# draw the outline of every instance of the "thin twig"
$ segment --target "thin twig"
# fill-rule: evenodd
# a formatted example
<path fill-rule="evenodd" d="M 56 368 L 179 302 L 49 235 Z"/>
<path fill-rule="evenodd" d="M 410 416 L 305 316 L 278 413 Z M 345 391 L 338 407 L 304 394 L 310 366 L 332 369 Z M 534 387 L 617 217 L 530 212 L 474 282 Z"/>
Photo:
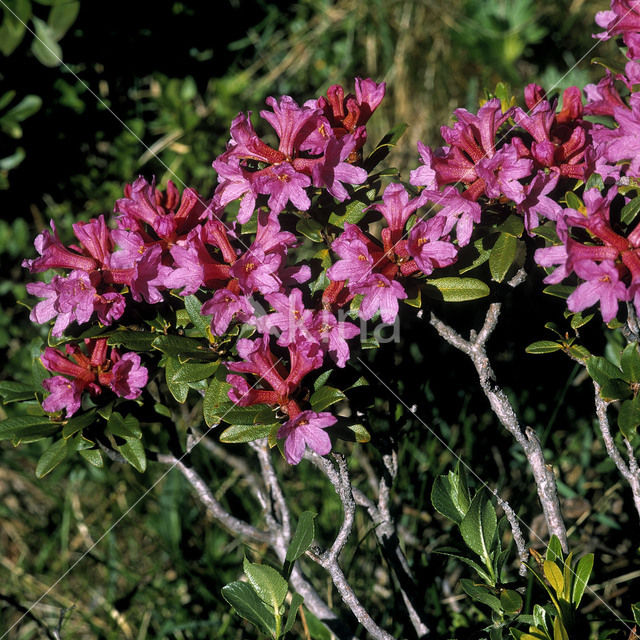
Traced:
<path fill-rule="evenodd" d="M 492 489 L 498 503 L 502 509 L 510 525 L 520 560 L 519 574 L 523 577 L 527 575 L 527 563 L 529 559 L 529 552 L 519 522 L 518 517 L 513 509 L 506 500 L 500 497 L 496 489 Z"/>
<path fill-rule="evenodd" d="M 536 434 L 530 427 L 523 431 L 513 408 L 506 394 L 495 382 L 495 376 L 486 352 L 486 344 L 497 325 L 501 307 L 500 303 L 492 303 L 488 309 L 483 326 L 478 334 L 472 331 L 469 340 L 465 340 L 453 329 L 441 321 L 432 312 L 430 322 L 442 338 L 450 344 L 470 357 L 479 376 L 480 385 L 487 398 L 494 413 L 503 425 L 521 446 L 532 470 L 538 493 L 550 534 L 556 534 L 565 553 L 568 549 L 565 525 L 561 514 L 554 472 L 545 462 L 541 445 Z"/>
<path fill-rule="evenodd" d="M 638 468 L 638 464 L 630 444 L 626 438 L 624 439 L 629 457 L 629 464 L 626 464 L 614 441 L 610 428 L 607 412 L 608 403 L 600 397 L 600 386 L 594 381 L 596 415 L 607 453 L 618 469 L 620 473 L 627 481 L 631 488 L 636 510 L 640 517 L 640 474 Z"/>

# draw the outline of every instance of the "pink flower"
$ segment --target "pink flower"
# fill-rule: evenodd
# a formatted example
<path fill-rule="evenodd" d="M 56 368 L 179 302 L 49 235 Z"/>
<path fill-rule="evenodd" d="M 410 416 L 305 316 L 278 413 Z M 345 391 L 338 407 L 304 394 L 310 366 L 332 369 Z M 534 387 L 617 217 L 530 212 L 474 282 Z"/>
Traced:
<path fill-rule="evenodd" d="M 618 271 L 612 261 L 606 260 L 599 265 L 591 261 L 583 260 L 576 264 L 574 269 L 578 276 L 585 280 L 567 299 L 567 307 L 573 312 L 581 311 L 599 301 L 603 322 L 609 322 L 616 316 L 620 301 L 627 301 L 628 295 L 624 283 L 620 281 Z"/>
<path fill-rule="evenodd" d="M 440 240 L 446 220 L 442 217 L 437 216 L 427 221 L 420 221 L 412 228 L 409 236 L 408 249 L 409 253 L 414 259 L 421 271 L 426 275 L 430 275 L 436 267 L 441 268 L 449 265 L 456 261 L 457 255 L 457 249 L 454 245 L 447 241 Z"/>
<path fill-rule="evenodd" d="M 211 325 L 212 331 L 215 335 L 220 336 L 224 334 L 233 320 L 235 319 L 240 322 L 250 322 L 254 315 L 253 308 L 246 297 L 237 294 L 225 288 L 216 291 L 212 299 L 205 302 L 202 306 L 201 311 L 202 315 L 213 315 Z"/>
<path fill-rule="evenodd" d="M 331 449 L 331 440 L 324 430 L 336 423 L 337 419 L 330 413 L 326 412 L 318 413 L 311 411 L 303 411 L 288 421 L 279 429 L 277 437 L 285 440 L 284 446 L 285 458 L 291 464 L 298 464 L 301 460 L 307 446 L 319 455 L 327 455 Z"/>
<path fill-rule="evenodd" d="M 350 287 L 351 292 L 365 295 L 360 305 L 359 316 L 365 320 L 371 319 L 379 309 L 381 318 L 384 323 L 391 324 L 394 322 L 399 310 L 398 299 L 404 299 L 408 297 L 402 285 L 394 280 L 391 281 L 383 275 L 379 273 L 374 273 L 365 280 Z"/>
<path fill-rule="evenodd" d="M 317 312 L 311 325 L 311 329 L 319 340 L 321 345 L 330 355 L 339 367 L 343 368 L 350 357 L 350 352 L 347 341 L 360 333 L 360 329 L 352 323 L 346 322 L 338 322 L 334 315 L 330 311 L 322 310 Z"/>
<path fill-rule="evenodd" d="M 46 412 L 51 413 L 66 410 L 66 417 L 70 418 L 73 414 L 77 412 L 81 405 L 81 398 L 83 387 L 75 380 L 70 380 L 62 376 L 54 376 L 54 377 L 43 380 L 42 385 L 50 394 L 42 403 L 42 407 Z"/>

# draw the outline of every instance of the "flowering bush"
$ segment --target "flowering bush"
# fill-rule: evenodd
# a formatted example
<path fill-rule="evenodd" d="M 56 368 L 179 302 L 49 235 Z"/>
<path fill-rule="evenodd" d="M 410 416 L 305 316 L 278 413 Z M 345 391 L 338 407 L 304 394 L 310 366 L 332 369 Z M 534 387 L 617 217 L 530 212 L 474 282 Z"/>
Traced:
<path fill-rule="evenodd" d="M 226 150 L 212 161 L 219 182 L 212 195 L 168 183 L 163 191 L 142 176 L 126 186 L 110 220 L 103 216 L 73 225 L 74 244 L 64 246 L 53 223 L 34 240 L 38 256 L 22 263 L 31 273 L 47 276 L 26 286 L 39 300 L 31 310 L 31 321 L 52 324 L 48 343 L 34 367 L 34 385 L 6 384 L 1 390 L 7 401 L 38 400 L 38 410 L 0 422 L 0 434 L 17 442 L 54 437 L 38 464 L 37 475 L 44 476 L 75 451 L 98 467 L 105 455 L 145 470 L 148 458 L 179 467 L 220 522 L 249 539 L 269 542 L 284 565 L 285 578 L 246 562 L 248 583 L 231 583 L 223 594 L 236 610 L 275 638 L 291 629 L 300 600 L 291 599 L 291 625 L 281 620 L 289 580 L 311 609 L 340 635 L 339 625 L 293 564 L 305 551 L 328 572 L 345 602 L 373 637 L 387 638 L 350 591 L 336 560 L 349 532 L 346 524 L 328 552 L 312 550 L 312 516 L 292 535 L 283 504 L 269 535 L 218 511 L 180 456 L 144 447 L 146 425 L 172 420 L 176 405 L 198 406 L 209 431 L 217 428 L 224 443 L 251 443 L 261 451 L 262 473 L 270 477 L 269 450 L 278 447 L 289 465 L 310 459 L 331 479 L 345 507 L 345 524 L 355 502 L 369 509 L 367 499 L 351 491 L 341 453 L 347 441 L 369 442 L 370 434 L 349 402 L 349 391 L 368 382 L 355 376 L 340 389 L 327 384 L 334 367 L 344 370 L 358 348 L 378 347 L 370 321 L 394 324 L 406 314 L 431 309 L 422 295 L 454 303 L 493 296 L 483 329 L 466 340 L 432 314 L 430 322 L 446 341 L 471 357 L 495 414 L 521 446 L 532 471 L 552 541 L 544 575 L 572 612 L 578 606 L 592 566 L 586 561 L 574 568 L 583 586 L 559 588 L 556 573 L 573 571 L 554 480 L 535 434 L 521 428 L 505 394 L 495 385 L 484 347 L 498 319 L 502 282 L 515 288 L 537 267 L 547 270 L 545 292 L 565 298 L 573 334 L 530 344 L 532 354 L 564 350 L 594 378 L 598 416 L 608 452 L 630 485 L 640 511 L 640 479 L 632 443 L 639 420 L 640 358 L 636 317 L 640 312 L 640 93 L 640 10 L 633 1 L 613 0 L 611 10 L 597 14 L 601 40 L 620 36 L 626 58 L 624 71 L 610 68 L 598 84 L 566 89 L 560 102 L 538 85 L 528 85 L 520 107 L 502 85 L 474 113 L 457 108 L 453 126 L 442 126 L 443 147 L 418 143 L 420 162 L 407 181 L 380 165 L 405 128 L 397 127 L 367 154 L 367 124 L 384 98 L 386 84 L 356 77 L 353 94 L 335 84 L 324 95 L 299 105 L 291 96 L 270 97 L 255 126 L 250 113 L 241 113 L 232 121 Z M 484 561 L 486 569 L 462 555 L 488 586 L 487 593 L 468 583 L 465 592 L 494 611 L 490 638 L 500 637 L 510 624 L 515 638 L 569 637 L 581 624 L 559 605 L 555 617 L 519 617 L 524 606 L 517 590 L 500 587 L 504 560 L 493 507 L 479 493 L 472 498 L 459 476 L 449 475 L 433 490 L 434 507 L 459 526 L 465 544 Z M 628 344 L 614 362 L 590 353 L 579 341 L 579 331 L 597 312 L 610 327 L 625 327 Z M 619 400 L 618 424 L 630 461 L 623 461 L 608 429 L 606 405 Z M 501 501 L 524 565 L 527 553 L 512 510 Z M 409 614 L 420 638 L 427 627 L 408 600 Z M 337 468 L 323 457 L 336 450 Z M 529 634 L 514 628 L 520 622 L 529 624 Z M 269 478 L 266 486 L 276 495 L 279 489 Z M 249 611 L 254 591 L 260 602 Z"/>

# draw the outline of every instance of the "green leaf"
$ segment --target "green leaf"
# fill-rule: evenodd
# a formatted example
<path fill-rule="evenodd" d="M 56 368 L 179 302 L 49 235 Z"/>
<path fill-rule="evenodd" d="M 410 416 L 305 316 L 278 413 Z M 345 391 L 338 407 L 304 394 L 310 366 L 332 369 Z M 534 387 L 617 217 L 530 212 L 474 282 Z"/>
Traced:
<path fill-rule="evenodd" d="M 363 444 L 367 443 L 371 440 L 371 436 L 368 430 L 361 424 L 353 424 L 347 428 L 354 434 L 356 442 Z"/>
<path fill-rule="evenodd" d="M 158 336 L 154 333 L 142 331 L 136 331 L 124 329 L 116 331 L 108 337 L 107 342 L 110 346 L 120 346 L 132 351 L 147 351 L 153 348 L 152 344 Z"/>
<path fill-rule="evenodd" d="M 556 593 L 558 597 L 561 597 L 564 587 L 564 578 L 562 572 L 556 563 L 551 560 L 545 560 L 543 566 L 543 571 L 547 580 Z"/>
<path fill-rule="evenodd" d="M 346 398 L 345 394 L 338 389 L 328 386 L 323 386 L 313 393 L 309 401 L 314 412 L 318 412 L 322 411 L 328 407 Z"/>
<path fill-rule="evenodd" d="M 0 423 L 0 440 L 9 439 L 13 440 L 38 439 L 45 437 L 54 433 L 62 427 L 61 423 L 52 423 L 47 415 L 42 416 L 17 416 L 8 418 Z"/>
<path fill-rule="evenodd" d="M 208 337 L 210 333 L 210 320 L 201 314 L 201 310 L 202 304 L 195 295 L 190 295 L 185 297 L 184 301 L 186 310 L 190 319 L 194 326 L 203 337 Z"/>
<path fill-rule="evenodd" d="M 186 382 L 176 382 L 175 377 L 178 373 L 181 367 L 183 366 L 176 357 L 167 357 L 165 364 L 165 372 L 166 382 L 170 392 L 177 402 L 182 403 L 186 401 L 189 389 L 189 384 Z"/>
<path fill-rule="evenodd" d="M 636 217 L 640 211 L 640 196 L 639 196 L 629 201 L 622 209 L 621 212 L 621 222 L 624 224 L 630 224 Z"/>
<path fill-rule="evenodd" d="M 570 191 L 565 194 L 565 199 L 567 206 L 578 211 L 584 210 L 584 204 L 580 198 L 572 191 Z"/>
<path fill-rule="evenodd" d="M 314 520 L 318 515 L 311 511 L 304 511 L 299 517 L 297 526 L 294 534 L 291 539 L 286 553 L 285 562 L 291 565 L 300 557 L 305 553 L 312 543 L 315 535 Z"/>
<path fill-rule="evenodd" d="M 227 394 L 231 386 L 221 376 L 225 368 L 221 366 L 216 372 L 216 376 L 212 378 L 206 391 L 203 402 L 203 413 L 206 425 L 210 427 L 219 422 L 223 415 L 233 406 L 229 399 Z"/>
<path fill-rule="evenodd" d="M 545 560 L 557 561 L 563 561 L 563 557 L 562 546 L 558 537 L 554 533 L 550 539 L 545 555 Z"/>
<path fill-rule="evenodd" d="M 185 355 L 211 355 L 211 350 L 200 341 L 183 336 L 169 335 L 160 335 L 153 340 L 152 347 L 159 350 L 168 355 L 175 357 Z"/>
<path fill-rule="evenodd" d="M 17 105 L 12 108 L 3 116 L 21 122 L 34 114 L 42 107 L 42 99 L 36 95 L 31 94 L 24 97 Z"/>
<path fill-rule="evenodd" d="M 27 155 L 22 147 L 18 147 L 13 154 L 0 159 L 0 171 L 9 171 L 13 169 L 19 165 Z"/>
<path fill-rule="evenodd" d="M 592 355 L 586 348 L 580 345 L 573 345 L 568 348 L 568 352 L 571 356 L 580 360 L 585 361 Z"/>
<path fill-rule="evenodd" d="M 146 469 L 146 465 L 147 463 L 146 456 L 142 442 L 138 439 L 134 438 L 128 438 L 124 444 L 118 446 L 118 448 L 123 457 L 138 471 L 142 474 Z"/>
<path fill-rule="evenodd" d="M 632 394 L 630 387 L 628 384 L 621 380 L 610 380 L 601 386 L 600 393 L 601 397 L 606 400 L 616 400 L 625 399 L 631 396 Z"/>
<path fill-rule="evenodd" d="M 345 207 L 345 212 L 342 216 L 335 213 L 331 213 L 328 220 L 330 224 L 342 229 L 344 228 L 345 223 L 358 224 L 366 214 L 365 209 L 370 205 L 372 200 L 368 198 L 364 193 L 360 196 L 366 200 L 356 199 L 352 199 Z M 375 191 L 372 196 L 373 198 L 375 195 Z"/>
<path fill-rule="evenodd" d="M 621 355 L 620 362 L 624 380 L 629 383 L 635 383 L 640 382 L 640 353 L 638 352 L 637 343 L 631 343 L 626 346 Z"/>
<path fill-rule="evenodd" d="M 483 558 L 486 562 L 490 557 L 490 552 L 495 539 L 497 524 L 497 519 L 495 509 L 492 503 L 486 499 L 483 492 L 479 491 L 474 497 L 468 510 L 460 524 L 460 531 L 465 542 L 472 550 Z"/>
<path fill-rule="evenodd" d="M 94 409 L 84 414 L 71 418 L 65 422 L 62 432 L 63 439 L 67 439 L 76 433 L 77 433 L 86 427 L 94 423 L 96 419 L 96 410 Z"/>
<path fill-rule="evenodd" d="M 553 622 L 553 640 L 569 640 L 568 634 L 560 618 L 556 617 Z"/>
<path fill-rule="evenodd" d="M 53 6 L 49 15 L 47 23 L 51 29 L 53 36 L 56 40 L 60 40 L 66 33 L 76 20 L 80 7 L 80 2 L 76 1 L 72 2 L 66 2 L 57 4 Z"/>
<path fill-rule="evenodd" d="M 293 626 L 295 622 L 298 610 L 304 601 L 304 599 L 301 595 L 297 593 L 293 593 L 291 599 L 289 610 L 286 622 L 283 629 L 283 635 L 289 632 Z"/>
<path fill-rule="evenodd" d="M 594 563 L 594 553 L 589 553 L 582 557 L 576 566 L 571 597 L 571 601 L 575 608 L 578 608 L 591 575 Z"/>
<path fill-rule="evenodd" d="M 80 455 L 84 458 L 92 465 L 99 468 L 103 468 L 103 460 L 102 455 L 100 451 L 96 449 L 85 449 L 79 451 Z"/>
<path fill-rule="evenodd" d="M 41 478 L 48 474 L 66 458 L 70 451 L 68 440 L 62 439 L 54 442 L 42 455 L 39 459 L 35 471 L 36 477 Z"/>
<path fill-rule="evenodd" d="M 273 637 L 275 634 L 275 620 L 273 612 L 269 610 L 249 584 L 241 581 L 237 581 L 224 586 L 221 591 L 223 597 L 235 610 L 238 615 L 255 625 L 261 632 Z"/>
<path fill-rule="evenodd" d="M 33 17 L 36 38 L 32 41 L 31 50 L 35 57 L 44 65 L 48 67 L 54 67 L 59 66 L 62 62 L 62 50 L 58 43 L 54 33 L 50 26 L 40 19 Z"/>
<path fill-rule="evenodd" d="M 640 625 L 640 601 L 639 603 L 631 604 L 632 616 L 633 614 L 634 621 L 636 625 Z"/>
<path fill-rule="evenodd" d="M 524 224 L 522 216 L 514 214 L 510 214 L 506 220 L 495 229 L 498 231 L 510 235 L 517 238 L 521 237 L 524 231 Z"/>
<path fill-rule="evenodd" d="M 603 357 L 593 356 L 586 361 L 587 370 L 592 379 L 596 381 L 601 386 L 603 386 L 612 379 L 622 379 L 623 374 L 621 370 Z"/>
<path fill-rule="evenodd" d="M 638 426 L 640 426 L 640 394 L 631 400 L 626 400 L 620 405 L 617 422 L 620 429 L 624 436 L 630 441 L 636 433 Z"/>
<path fill-rule="evenodd" d="M 288 583 L 276 570 L 269 566 L 249 562 L 245 556 L 243 564 L 243 570 L 255 592 L 262 601 L 272 607 L 277 612 L 285 600 L 288 590 Z"/>
<path fill-rule="evenodd" d="M 5 404 L 34 398 L 36 391 L 33 385 L 12 381 L 5 381 L 0 382 L 0 396 L 2 396 Z"/>
<path fill-rule="evenodd" d="M 139 439 L 143 436 L 139 426 L 139 421 L 134 416 L 130 415 L 123 417 L 119 412 L 112 412 L 107 423 L 107 428 L 113 435 L 125 438 L 130 438 Z"/>
<path fill-rule="evenodd" d="M 502 605 L 499 599 L 484 585 L 477 585 L 468 579 L 461 579 L 460 583 L 463 589 L 472 599 L 488 606 L 498 614 L 502 614 Z"/>
<path fill-rule="evenodd" d="M 409 125 L 404 123 L 400 123 L 391 129 L 382 139 L 368 157 L 364 163 L 364 168 L 368 173 L 387 157 L 390 151 L 397 143 L 408 127 Z"/>
<path fill-rule="evenodd" d="M 516 255 L 517 245 L 517 239 L 512 235 L 505 233 L 501 233 L 491 251 L 489 262 L 490 271 L 493 279 L 497 282 L 502 282 L 507 274 L 512 265 Z"/>
<path fill-rule="evenodd" d="M 543 340 L 541 341 L 537 341 L 527 346 L 525 350 L 527 353 L 534 354 L 544 354 L 553 352 L 563 349 L 562 344 L 552 341 Z"/>
<path fill-rule="evenodd" d="M 322 372 L 314 382 L 314 391 L 316 391 L 320 388 L 324 386 L 334 369 L 327 369 L 329 370 Z"/>
<path fill-rule="evenodd" d="M 559 285 L 550 285 L 544 288 L 543 292 L 549 295 L 562 298 L 563 299 L 567 299 L 575 289 L 577 287 L 571 286 L 557 284 Z"/>
<path fill-rule="evenodd" d="M 459 499 L 455 499 L 455 489 L 452 484 L 451 474 L 448 476 L 441 475 L 436 478 L 432 487 L 431 498 L 432 503 L 435 509 L 445 517 L 459 525 L 466 514 L 468 509 L 468 501 L 467 504 L 467 509 L 464 509 L 464 503 L 461 503 Z"/>
<path fill-rule="evenodd" d="M 598 189 L 599 191 L 603 191 L 605 187 L 602 176 L 596 173 L 592 173 L 589 177 L 585 185 L 585 191 L 594 188 Z"/>
<path fill-rule="evenodd" d="M 219 362 L 211 362 L 209 363 L 191 363 L 179 364 L 179 366 L 172 377 L 173 381 L 177 383 L 186 382 L 195 382 L 207 379 L 213 375 L 219 366 Z"/>
<path fill-rule="evenodd" d="M 439 295 L 437 297 L 447 302 L 460 302 L 477 299 L 488 296 L 490 292 L 489 287 L 479 279 L 469 278 L 445 277 L 436 279 L 427 279 L 426 282 L 430 287 L 434 287 Z"/>
<path fill-rule="evenodd" d="M 245 443 L 254 441 L 258 439 L 267 437 L 273 428 L 275 424 L 251 424 L 247 425 L 239 424 L 234 424 L 223 431 L 220 436 L 220 441 L 226 443 Z"/>
<path fill-rule="evenodd" d="M 523 606 L 523 600 L 517 591 L 506 589 L 500 593 L 500 602 L 505 612 L 510 615 L 515 615 L 519 614 Z"/>
<path fill-rule="evenodd" d="M 309 217 L 303 217 L 298 220 L 296 224 L 296 230 L 302 235 L 315 243 L 323 242 L 323 237 L 322 233 L 323 229 L 322 225 L 317 221 Z"/>
<path fill-rule="evenodd" d="M 434 553 L 454 558 L 472 568 L 479 577 L 487 583 L 491 584 L 492 579 L 486 569 L 481 566 L 475 561 L 461 554 L 457 549 L 446 547 L 444 548 L 436 549 Z"/>

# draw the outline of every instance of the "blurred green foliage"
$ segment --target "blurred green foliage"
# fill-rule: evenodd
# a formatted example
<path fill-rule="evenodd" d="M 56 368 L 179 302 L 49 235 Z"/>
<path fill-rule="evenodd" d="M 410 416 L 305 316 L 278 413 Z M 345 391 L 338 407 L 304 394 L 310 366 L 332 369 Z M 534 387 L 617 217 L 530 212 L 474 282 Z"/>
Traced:
<path fill-rule="evenodd" d="M 97 7 L 86 2 L 7 0 L 0 27 L 0 145 L 1 228 L 0 232 L 0 359 L 4 364 L 0 379 L 30 380 L 34 347 L 47 331 L 29 322 L 22 258 L 33 256 L 32 237 L 52 219 L 65 240 L 75 220 L 111 211 L 124 186 L 140 173 L 193 186 L 208 198 L 216 182 L 210 163 L 225 147 L 230 121 L 239 111 L 260 110 L 266 96 L 287 93 L 302 101 L 319 95 L 336 82 L 351 88 L 354 74 L 388 82 L 388 97 L 372 122 L 371 139 L 377 140 L 397 122 L 412 124 L 392 162 L 404 173 L 416 161 L 415 140 L 437 145 L 439 126 L 450 122 L 453 107 L 474 108 L 484 89 L 508 80 L 517 92 L 532 81 L 560 88 L 589 79 L 589 67 L 571 68 L 590 49 L 593 14 L 607 7 L 592 0 L 561 0 L 551 3 L 463 0 L 302 0 L 298 3 L 237 0 L 199 5 L 184 2 L 132 3 L 119 0 Z M 37 601 L 8 638 L 39 638 L 60 625 L 68 638 L 243 638 L 248 632 L 221 597 L 221 588 L 241 576 L 243 555 L 261 562 L 261 548 L 249 549 L 210 522 L 179 475 L 150 464 L 145 476 L 114 462 L 99 470 L 76 459 L 64 462 L 40 482 L 34 478 L 42 443 L 14 449 L 4 442 L 0 449 L 0 632 L 9 628 Z M 392 504 L 406 543 L 406 554 L 423 592 L 418 593 L 437 638 L 475 638 L 488 623 L 489 615 L 453 590 L 466 569 L 433 551 L 452 535 L 451 524 L 434 513 L 429 500 L 434 479 L 452 469 L 455 451 L 483 478 L 491 478 L 527 523 L 538 513 L 521 453 L 492 417 L 465 358 L 440 344 L 417 317 L 403 325 L 400 344 L 361 356 L 376 372 L 393 371 L 394 389 L 447 444 L 446 449 L 413 414 L 379 384 L 353 391 L 354 398 L 370 409 L 371 445 L 353 444 L 349 463 L 355 484 L 366 487 L 369 474 L 382 468 L 381 456 L 394 440 L 399 444 L 399 471 Z M 616 612 L 629 612 L 634 593 L 628 584 L 640 565 L 630 497 L 592 428 L 592 396 L 577 368 L 560 353 L 541 358 L 524 354 L 526 345 L 541 337 L 544 314 L 562 319 L 563 302 L 548 299 L 534 315 L 527 308 L 536 283 L 531 282 L 505 301 L 505 322 L 493 340 L 498 379 L 514 382 L 509 392 L 524 421 L 540 434 L 557 471 L 573 549 L 600 552 L 591 581 Z M 377 622 L 399 637 L 409 633 L 407 621 L 395 615 L 401 597 L 384 564 L 376 571 L 376 539 L 366 520 L 357 513 L 355 532 L 343 555 L 347 576 Z M 278 466 L 297 519 L 306 510 L 317 511 L 316 534 L 320 545 L 331 540 L 342 511 L 332 488 L 304 463 L 297 468 Z M 259 510 L 250 494 L 206 448 L 198 446 L 191 457 L 223 504 L 242 516 Z M 480 325 L 479 310 L 471 302 L 451 310 L 435 303 L 436 312 L 464 331 Z M 610 611 L 585 595 L 594 634 L 620 629 Z M 249 455 L 243 445 L 217 445 L 240 455 Z M 169 445 L 173 435 L 160 430 L 153 436 Z M 329 589 L 326 595 L 340 611 L 339 597 Z M 582 335 L 606 346 L 588 327 Z M 0 418 L 18 409 L 0 406 Z"/>

